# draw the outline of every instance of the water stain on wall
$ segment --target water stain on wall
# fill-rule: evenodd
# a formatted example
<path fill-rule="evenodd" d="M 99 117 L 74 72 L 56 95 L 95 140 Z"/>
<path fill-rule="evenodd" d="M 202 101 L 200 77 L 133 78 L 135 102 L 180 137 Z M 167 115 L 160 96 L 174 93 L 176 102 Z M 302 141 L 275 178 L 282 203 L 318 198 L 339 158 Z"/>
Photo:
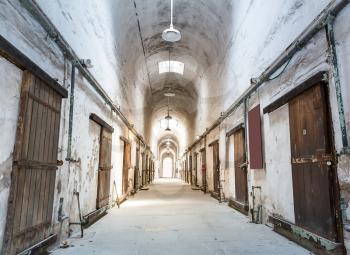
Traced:
<path fill-rule="evenodd" d="M 0 191 L 1 193 L 4 189 L 8 189 L 10 187 L 11 181 L 12 163 L 13 162 L 12 157 L 12 153 L 6 160 L 0 163 Z"/>

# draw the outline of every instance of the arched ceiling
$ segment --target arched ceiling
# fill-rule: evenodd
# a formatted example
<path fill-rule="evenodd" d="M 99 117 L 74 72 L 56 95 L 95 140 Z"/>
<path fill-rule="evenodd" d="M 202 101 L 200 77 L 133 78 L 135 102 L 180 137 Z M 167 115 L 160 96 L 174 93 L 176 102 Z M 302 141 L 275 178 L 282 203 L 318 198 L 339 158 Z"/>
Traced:
<path fill-rule="evenodd" d="M 147 110 L 150 118 L 145 120 L 149 126 L 149 140 L 154 150 L 159 150 L 159 142 L 168 134 L 163 130 L 158 129 L 154 131 L 160 120 L 164 118 L 167 112 L 168 99 L 163 95 L 170 90 L 175 93 L 175 97 L 170 98 L 170 113 L 179 123 L 179 128 L 174 130 L 170 134 L 177 137 L 179 143 L 177 148 L 181 150 L 191 142 L 195 135 L 192 131 L 200 98 L 201 89 L 208 92 L 215 90 L 216 84 L 212 82 L 218 80 L 214 75 L 220 75 L 210 71 L 210 75 L 207 70 L 211 70 L 224 58 L 230 37 L 230 27 L 232 23 L 232 0 L 174 0 L 174 27 L 181 32 L 182 38 L 179 42 L 171 43 L 163 41 L 161 35 L 162 31 L 170 26 L 170 0 L 129 0 L 132 6 L 124 7 L 125 1 L 119 0 L 117 6 L 119 15 L 130 18 L 124 26 L 126 36 L 118 45 L 123 55 L 123 61 L 127 62 L 122 68 L 124 73 L 137 77 L 147 89 L 145 91 L 145 99 L 148 103 Z M 183 75 L 176 73 L 165 73 L 159 74 L 158 63 L 170 60 L 184 62 L 184 71 Z M 142 52 L 132 49 L 132 45 L 136 45 L 135 39 L 140 41 L 142 48 Z M 131 10 L 133 11 L 134 19 L 131 19 Z"/>

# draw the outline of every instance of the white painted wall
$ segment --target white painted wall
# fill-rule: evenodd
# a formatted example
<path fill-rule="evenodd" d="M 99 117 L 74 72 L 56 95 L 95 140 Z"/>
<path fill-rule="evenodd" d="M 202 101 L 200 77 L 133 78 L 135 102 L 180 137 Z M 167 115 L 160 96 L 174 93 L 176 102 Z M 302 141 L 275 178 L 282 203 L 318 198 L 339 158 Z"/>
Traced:
<path fill-rule="evenodd" d="M 268 2 L 239 0 L 233 3 L 232 28 L 224 59 L 216 59 L 199 80 L 198 109 L 194 125 L 194 135 L 201 134 L 250 84 L 250 79 L 260 74 L 318 14 L 330 0 L 311 1 L 303 0 L 272 0 Z M 93 1 L 70 1 L 64 0 L 50 1 L 38 0 L 39 4 L 58 28 L 80 57 L 93 59 L 94 67 L 91 71 L 104 88 L 133 121 L 139 131 L 144 133 L 147 128 L 145 122 L 147 109 L 144 95 L 147 84 L 143 67 L 139 69 L 139 73 L 135 73 L 135 63 L 126 62 L 127 57 L 138 60 L 136 66 L 144 63 L 136 56 L 142 56 L 142 50 L 138 40 L 131 40 L 137 31 L 133 18 L 127 17 L 128 13 L 134 13 L 132 5 L 127 5 L 124 9 L 116 8 L 116 13 L 109 11 L 117 6 L 115 1 L 109 0 L 98 4 Z M 112 150 L 112 171 L 111 186 L 112 200 L 121 194 L 121 185 L 123 162 L 123 142 L 118 138 L 122 135 L 132 140 L 132 136 L 117 117 L 111 113 L 85 80 L 78 74 L 76 84 L 73 137 L 73 157 L 80 161 L 76 163 L 66 163 L 58 169 L 53 217 L 56 229 L 60 226 L 57 221 L 58 201 L 60 197 L 64 197 L 64 213 L 76 221 L 77 210 L 73 189 L 80 191 L 83 214 L 94 209 L 97 178 L 96 172 L 98 150 L 97 145 L 98 126 L 89 120 L 89 113 L 96 113 L 114 127 Z M 276 213 L 294 222 L 291 182 L 288 118 L 288 107 L 284 106 L 276 111 L 263 117 L 263 131 L 266 168 L 248 172 L 249 192 L 252 185 L 260 185 L 262 189 L 260 201 L 267 213 Z M 0 10 L 1 25 L 0 33 L 29 57 L 44 70 L 69 89 L 69 72 L 64 70 L 70 68 L 57 46 L 40 26 L 21 6 L 18 1 L 3 1 Z M 0 105 L 2 109 L 0 127 L 8 132 L 0 132 L 0 144 L 7 144 L 0 151 L 0 203 L 5 205 L 7 200 L 13 147 L 18 110 L 19 91 L 22 72 L 5 60 L 0 59 L 1 88 Z M 294 57 L 286 71 L 279 79 L 269 82 L 250 101 L 250 105 L 261 103 L 262 108 L 301 83 L 320 70 L 328 70 L 325 34 L 321 32 L 301 51 Z M 349 29 L 350 6 L 339 15 L 335 23 L 335 30 L 347 125 L 350 130 L 350 96 L 349 83 L 350 33 Z M 220 165 L 224 178 L 224 190 L 226 197 L 234 197 L 233 146 L 232 137 L 228 143 L 223 135 L 244 118 L 239 109 L 229 119 L 207 136 L 207 144 L 220 137 Z M 350 199 L 350 156 L 342 155 L 339 161 L 338 170 L 342 194 L 346 199 Z M 59 159 L 64 160 L 67 152 L 68 102 L 64 99 L 62 109 L 61 127 L 59 147 Z M 330 93 L 332 113 L 337 152 L 341 151 L 339 124 L 335 94 L 331 78 Z M 206 147 L 208 189 L 213 190 L 212 147 Z M 125 44 L 130 48 L 127 55 L 115 39 L 118 35 L 131 44 Z M 0 207 L 0 240 L 4 227 L 5 208 Z M 135 146 L 133 142 L 131 154 L 134 163 Z M 126 23 L 116 22 L 116 15 Z M 198 169 L 201 174 L 201 156 L 199 160 Z M 130 169 L 130 179 L 134 175 Z M 200 173 L 197 181 L 202 181 Z M 350 208 L 346 211 L 350 218 Z M 211 76 L 214 72 L 219 75 Z M 198 152 L 203 146 L 197 148 Z"/>
<path fill-rule="evenodd" d="M 264 114 L 264 137 L 268 144 L 265 148 L 265 157 L 266 171 L 263 176 L 264 180 L 260 180 L 262 187 L 262 199 L 261 203 L 266 207 L 268 214 L 278 214 L 290 221 L 295 222 L 294 213 L 293 188 L 292 181 L 291 156 L 289 125 L 289 116 L 288 105 L 284 105 L 284 106 L 269 114 Z M 254 180 L 258 183 L 259 183 L 259 180 Z"/>
<path fill-rule="evenodd" d="M 215 59 L 213 63 L 206 71 L 198 86 L 199 88 L 198 113 L 196 119 L 196 129 L 195 134 L 201 134 L 215 120 L 219 117 L 221 112 L 227 109 L 242 93 L 246 88 L 250 86 L 250 79 L 257 76 L 272 63 L 272 62 L 305 28 L 322 10 L 331 0 L 308 1 L 304 0 L 271 0 L 267 1 L 241 0 L 237 1 L 232 1 L 232 24 L 228 42 L 226 46 L 226 53 L 222 59 Z"/>
<path fill-rule="evenodd" d="M 91 113 L 95 113 L 112 126 L 114 130 L 112 141 L 112 147 L 111 198 L 112 202 L 121 194 L 122 182 L 123 154 L 123 143 L 119 136 L 127 137 L 130 141 L 135 139 L 116 115 L 110 111 L 106 105 L 82 76 L 77 71 L 76 80 L 72 143 L 72 156 L 77 162 L 68 163 L 65 159 L 67 155 L 67 142 L 69 102 L 65 98 L 62 104 L 61 125 L 58 158 L 65 163 L 57 169 L 53 215 L 53 231 L 59 233 L 61 225 L 58 221 L 58 213 L 59 199 L 64 197 L 63 214 L 69 216 L 69 220 L 76 222 L 78 218 L 78 209 L 76 197 L 72 195 L 74 190 L 79 191 L 82 214 L 86 214 L 96 209 L 97 176 L 99 145 L 99 126 L 88 118 Z M 120 59 L 114 55 L 114 42 L 115 36 L 112 25 L 111 17 L 104 16 L 108 8 L 103 4 L 99 5 L 92 1 L 88 4 L 79 3 L 82 8 L 73 15 L 67 12 L 67 8 L 77 8 L 76 2 L 60 6 L 61 1 L 38 1 L 67 40 L 82 58 L 89 58 L 93 60 L 94 67 L 91 71 L 113 99 L 121 103 L 128 116 L 131 112 L 137 128 L 143 133 L 144 101 L 143 86 L 131 86 L 127 84 L 121 85 L 121 73 Z M 43 28 L 37 23 L 17 1 L 2 1 L 0 11 L 0 17 L 1 21 L 0 34 L 8 40 L 45 71 L 69 90 L 70 82 L 70 67 L 57 46 L 47 35 Z M 0 59 L 1 92 L 0 97 L 1 118 L 0 125 L 3 131 L 0 136 L 0 140 L 3 145 L 0 151 L 0 205 L 7 205 L 8 194 L 9 190 L 13 147 L 17 122 L 20 87 L 23 72 L 2 58 Z M 7 206 L 0 206 L 0 252 L 5 225 L 6 211 Z M 135 166 L 135 143 L 132 141 L 132 166 Z M 68 219 L 63 224 L 62 235 L 66 237 L 68 225 Z M 131 180 L 133 177 L 133 168 L 129 170 Z M 122 95 L 132 95 L 132 101 Z"/>
<path fill-rule="evenodd" d="M 0 142 L 1 146 L 0 155 L 0 225 L 0 253 L 1 253 L 6 222 L 7 210 L 7 206 L 11 181 L 12 163 L 12 154 L 13 154 L 18 117 L 20 92 L 22 77 L 22 71 L 2 57 L 0 57 L 0 75 L 1 79 L 0 84 L 0 100 L 1 104 L 0 119 Z"/>
<path fill-rule="evenodd" d="M 350 86 L 349 88 L 350 80 L 350 28 L 347 24 L 349 23 L 350 11 L 350 7 L 348 6 L 342 11 L 336 19 L 334 25 L 337 48 L 338 59 L 339 69 L 339 73 L 341 80 L 342 97 L 344 104 L 345 118 L 347 129 L 348 140 L 350 143 Z M 348 203 L 350 200 L 350 154 L 346 155 L 342 155 L 339 159 L 338 166 L 338 172 L 339 182 L 341 193 L 342 198 Z M 350 233 L 345 230 L 344 234 L 346 241 L 346 245 L 348 252 L 350 249 Z M 346 220 L 350 220 L 350 209 L 349 206 L 346 210 Z M 339 142 L 339 129 L 336 129 L 336 138 Z M 339 151 L 342 147 L 340 141 L 336 146 Z M 337 117 L 337 114 L 332 114 Z"/>
<path fill-rule="evenodd" d="M 293 12 L 289 12 L 287 8 L 275 15 L 271 15 L 271 12 L 264 11 L 260 14 L 255 8 L 259 7 L 260 11 L 270 7 L 257 2 L 246 3 L 246 7 L 250 10 L 241 22 L 237 21 L 240 30 L 232 47 L 234 51 L 227 66 L 231 73 L 226 77 L 230 85 L 226 85 L 227 106 L 235 100 L 249 84 L 249 78 L 258 76 L 273 60 L 300 32 L 312 19 L 312 13 L 317 14 L 327 2 L 284 1 L 276 4 L 277 9 L 279 4 L 287 6 L 293 2 L 299 8 Z M 257 191 L 255 203 L 263 205 L 263 219 L 265 223 L 268 215 L 276 214 L 292 222 L 295 221 L 291 170 L 289 122 L 288 105 L 285 105 L 273 112 L 262 116 L 262 125 L 265 165 L 263 169 L 248 170 L 248 185 L 250 194 L 253 185 L 261 187 L 261 192 Z M 322 30 L 300 51 L 293 58 L 282 76 L 275 80 L 268 82 L 256 93 L 249 100 L 249 108 L 260 103 L 262 108 L 296 87 L 320 71 L 329 71 L 330 104 L 336 151 L 340 154 L 342 149 L 337 101 L 332 73 L 328 60 L 328 46 L 324 30 Z M 348 127 L 350 119 L 349 112 L 350 92 L 347 85 L 350 81 L 349 71 L 350 45 L 350 33 L 348 23 L 350 11 L 350 5 L 340 13 L 335 22 L 335 32 L 338 54 L 339 67 L 342 87 L 346 122 Z M 234 142 L 231 137 L 226 143 L 226 152 L 220 151 L 221 158 L 226 157 L 224 190 L 226 198 L 234 197 L 234 189 L 233 150 Z M 350 199 L 350 155 L 341 155 L 338 159 L 338 173 L 341 195 L 347 203 Z M 237 109 L 233 115 L 225 120 L 221 126 L 225 126 L 227 133 L 239 120 L 243 120 L 243 113 Z M 212 169 L 212 151 L 209 147 L 207 154 L 208 168 Z M 350 248 L 350 235 L 345 231 L 345 245 Z M 225 109 L 220 100 L 212 100 L 217 103 L 221 111 Z M 207 114 L 206 106 L 202 105 L 198 107 L 204 111 L 199 114 Z M 209 143 L 216 131 L 212 131 L 207 137 Z M 265 22 L 258 24 L 253 22 L 253 15 L 255 20 L 260 19 Z M 210 104 L 211 114 L 215 114 L 215 107 Z M 288 16 L 281 17 L 284 11 L 288 12 Z M 350 209 L 347 209 L 347 217 L 350 218 Z M 237 13 L 234 17 L 241 17 L 236 8 Z M 248 201 L 252 206 L 252 196 Z M 200 116 L 201 122 L 206 117 Z M 253 30 L 259 32 L 253 33 L 248 32 Z M 267 13 L 271 16 L 266 18 Z"/>

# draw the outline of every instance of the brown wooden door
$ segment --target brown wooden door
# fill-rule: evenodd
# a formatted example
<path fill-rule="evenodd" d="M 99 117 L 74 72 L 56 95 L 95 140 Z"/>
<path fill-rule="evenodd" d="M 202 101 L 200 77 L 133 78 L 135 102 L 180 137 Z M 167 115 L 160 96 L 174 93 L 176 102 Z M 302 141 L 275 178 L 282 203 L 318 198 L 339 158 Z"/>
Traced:
<path fill-rule="evenodd" d="M 292 169 L 294 204 L 295 218 L 296 224 L 316 233 L 332 240 L 337 240 L 337 235 L 335 218 L 334 193 L 333 167 L 327 165 L 327 162 L 331 162 L 333 158 L 333 148 L 331 136 L 331 130 L 328 113 L 327 99 L 325 91 L 325 86 L 317 85 L 290 101 L 289 106 L 290 130 Z"/>
<path fill-rule="evenodd" d="M 201 161 L 202 159 L 201 163 L 203 164 L 201 164 L 202 178 L 202 187 L 206 190 L 207 185 L 206 180 L 206 150 L 202 150 L 201 153 Z"/>
<path fill-rule="evenodd" d="M 197 181 L 198 175 L 198 165 L 197 158 L 198 160 L 198 155 L 196 152 L 194 155 L 194 173 L 195 171 L 194 176 L 194 185 L 198 186 L 196 185 L 198 185 Z"/>
<path fill-rule="evenodd" d="M 187 161 L 187 155 L 184 163 L 185 165 L 185 180 L 188 184 L 188 161 L 187 163 L 188 159 Z"/>
<path fill-rule="evenodd" d="M 245 129 L 241 128 L 235 132 L 234 135 L 234 156 L 235 178 L 235 186 L 236 200 L 239 202 L 246 204 L 248 201 L 248 189 L 247 178 L 246 159 L 245 147 L 244 142 L 245 144 L 244 130 Z"/>
<path fill-rule="evenodd" d="M 189 183 L 192 184 L 193 184 L 193 182 L 192 177 L 193 179 L 192 172 L 192 156 L 189 156 Z"/>
<path fill-rule="evenodd" d="M 131 148 L 130 143 L 125 142 L 124 144 L 124 148 L 123 165 L 123 178 L 122 183 L 123 191 L 123 195 L 128 193 L 129 183 L 129 170 L 131 163 Z"/>
<path fill-rule="evenodd" d="M 145 166 L 146 168 L 145 164 L 146 166 L 145 161 L 145 155 L 146 154 L 142 153 L 142 171 L 141 175 L 142 173 L 142 179 L 141 177 L 142 181 L 142 186 L 146 185 L 145 184 Z"/>
<path fill-rule="evenodd" d="M 99 163 L 98 178 L 97 203 L 97 210 L 109 204 L 110 192 L 110 180 L 112 165 L 111 166 L 112 143 L 112 133 L 105 128 L 101 126 L 100 145 Z"/>
<path fill-rule="evenodd" d="M 146 164 L 145 175 L 146 181 L 145 179 L 147 185 L 149 182 L 149 157 L 150 156 L 146 155 Z"/>
<path fill-rule="evenodd" d="M 140 151 L 138 147 L 136 150 L 136 160 L 134 174 L 134 189 L 137 190 L 139 185 L 139 161 Z"/>
<path fill-rule="evenodd" d="M 214 192 L 215 192 L 219 193 L 219 189 L 220 183 L 219 184 L 220 179 L 219 158 L 219 143 L 216 143 L 212 145 L 213 149 L 213 176 Z"/>
<path fill-rule="evenodd" d="M 33 75 L 29 71 L 24 71 L 22 84 L 20 106 L 15 146 L 13 158 L 13 168 L 7 218 L 7 223 L 4 244 L 4 254 L 16 254 L 48 237 L 51 232 L 51 226 L 56 174 L 57 164 L 57 155 L 60 124 L 61 102 L 61 95 L 54 90 L 41 80 Z"/>

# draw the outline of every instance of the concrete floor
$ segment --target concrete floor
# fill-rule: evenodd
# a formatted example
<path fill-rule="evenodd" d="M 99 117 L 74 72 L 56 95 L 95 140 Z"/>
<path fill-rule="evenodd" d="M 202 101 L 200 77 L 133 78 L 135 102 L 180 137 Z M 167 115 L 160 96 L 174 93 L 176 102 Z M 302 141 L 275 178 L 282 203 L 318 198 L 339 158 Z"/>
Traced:
<path fill-rule="evenodd" d="M 225 255 L 230 254 L 309 254 L 311 253 L 272 231 L 268 226 L 251 224 L 248 218 L 230 208 L 225 204 L 220 204 L 208 195 L 204 195 L 201 191 L 193 191 L 190 186 L 178 180 L 166 179 L 160 179 L 150 186 L 150 190 L 138 192 L 135 196 L 122 204 L 120 209 L 114 208 L 102 219 L 86 230 L 84 238 L 72 238 L 68 240 L 72 247 L 64 249 L 56 249 L 51 253 L 55 255 L 82 254 L 86 255 L 91 254 L 130 254 L 134 255 L 195 254 Z"/>

